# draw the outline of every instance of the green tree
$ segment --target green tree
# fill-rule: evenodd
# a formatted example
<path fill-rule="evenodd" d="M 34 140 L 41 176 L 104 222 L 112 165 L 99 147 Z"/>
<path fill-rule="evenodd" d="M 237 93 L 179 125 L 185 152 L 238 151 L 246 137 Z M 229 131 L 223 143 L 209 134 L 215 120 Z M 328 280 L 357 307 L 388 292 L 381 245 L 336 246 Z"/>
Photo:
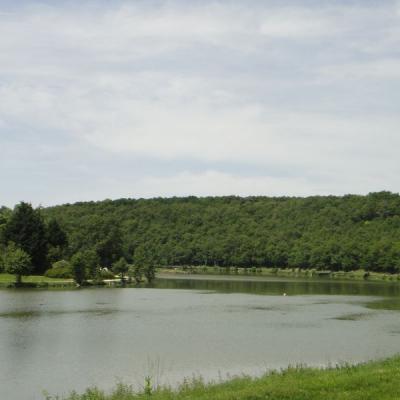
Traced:
<path fill-rule="evenodd" d="M 4 271 L 4 261 L 5 247 L 1 242 L 0 244 L 0 273 Z"/>
<path fill-rule="evenodd" d="M 398 242 L 400 237 L 400 195 L 385 192 L 360 196 L 356 195 L 338 196 L 315 196 L 304 198 L 274 197 L 252 197 L 242 198 L 233 196 L 198 198 L 193 197 L 162 199 L 126 199 L 81 203 L 48 208 L 41 211 L 48 220 L 55 219 L 62 220 L 68 235 L 71 253 L 94 247 L 100 256 L 100 265 L 108 267 L 125 255 L 127 261 L 132 261 L 126 255 L 134 254 L 133 263 L 137 269 L 138 275 L 143 274 L 147 265 L 191 266 L 210 265 L 227 268 L 241 266 L 247 268 L 254 266 L 350 270 L 361 268 L 371 271 L 394 272 L 400 269 Z"/>
<path fill-rule="evenodd" d="M 67 246 L 68 244 L 68 239 L 66 234 L 56 219 L 51 219 L 49 223 L 47 225 L 47 238 L 49 245 L 54 246 L 58 246 L 62 248 Z"/>
<path fill-rule="evenodd" d="M 7 273 L 12 274 L 16 276 L 16 283 L 19 284 L 21 283 L 23 275 L 27 275 L 32 272 L 32 265 L 30 256 L 23 250 L 11 242 L 7 247 L 3 256 L 3 262 L 4 268 Z"/>
<path fill-rule="evenodd" d="M 79 252 L 75 254 L 74 254 L 72 258 L 71 257 L 72 272 L 73 278 L 77 284 L 77 285 L 81 285 L 86 281 L 87 275 L 87 264 L 85 256 L 83 252 Z"/>
<path fill-rule="evenodd" d="M 121 257 L 123 252 L 122 249 L 122 244 L 121 231 L 117 226 L 113 225 L 109 229 L 109 231 L 101 240 L 96 243 L 96 249 L 99 256 L 100 265 L 103 267 L 110 267 L 114 262 L 118 261 Z"/>
<path fill-rule="evenodd" d="M 154 265 L 152 264 L 146 264 L 144 268 L 144 274 L 146 278 L 147 282 L 151 284 L 154 281 L 155 277 L 155 273 L 156 269 Z"/>
<path fill-rule="evenodd" d="M 4 233 L 6 226 L 8 220 L 12 214 L 12 211 L 6 207 L 0 207 L 0 245 L 5 243 L 4 234 Z"/>
<path fill-rule="evenodd" d="M 64 257 L 66 249 L 68 245 L 68 240 L 67 236 L 65 232 L 61 227 L 56 219 L 52 219 L 47 225 L 47 231 L 48 253 L 48 259 L 50 263 L 53 263 L 60 260 Z"/>
<path fill-rule="evenodd" d="M 139 265 L 129 265 L 128 271 L 127 273 L 129 277 L 130 281 L 132 279 L 134 279 L 136 284 L 138 285 L 142 282 L 143 278 L 143 268 Z"/>
<path fill-rule="evenodd" d="M 16 206 L 11 216 L 7 221 L 3 234 L 3 239 L 6 245 L 10 242 L 14 243 L 23 250 L 31 257 L 31 261 L 34 268 L 34 272 L 41 273 L 47 269 L 47 240 L 46 227 L 39 209 L 34 210 L 30 204 L 22 202 Z"/>
<path fill-rule="evenodd" d="M 87 277 L 93 279 L 95 279 L 99 277 L 100 271 L 99 262 L 100 264 L 100 259 L 95 249 L 91 248 L 93 249 L 89 249 L 82 251 L 82 254 L 85 261 L 86 273 Z"/>
<path fill-rule="evenodd" d="M 121 283 L 124 283 L 125 281 L 125 274 L 128 273 L 129 269 L 129 265 L 126 260 L 126 259 L 122 257 L 112 265 L 112 271 L 116 274 L 120 275 Z"/>

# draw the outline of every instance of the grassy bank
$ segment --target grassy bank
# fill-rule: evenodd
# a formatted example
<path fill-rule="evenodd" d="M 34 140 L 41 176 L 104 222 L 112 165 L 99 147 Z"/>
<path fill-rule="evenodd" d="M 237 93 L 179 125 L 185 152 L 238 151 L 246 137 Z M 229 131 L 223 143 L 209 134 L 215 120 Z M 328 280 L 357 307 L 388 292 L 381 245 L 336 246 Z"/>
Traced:
<path fill-rule="evenodd" d="M 22 280 L 24 285 L 25 283 L 29 287 L 53 287 L 74 286 L 73 280 L 69 279 L 49 278 L 44 276 L 38 275 L 31 275 L 29 276 L 24 276 Z M 13 285 L 15 282 L 15 275 L 8 274 L 4 273 L 0 273 L 0 287 L 7 287 Z"/>
<path fill-rule="evenodd" d="M 31 275 L 29 276 L 23 276 L 22 281 L 20 287 L 33 288 L 76 288 L 76 284 L 73 279 L 54 278 L 50 278 L 42 275 Z M 16 279 L 14 275 L 4 273 L 0 273 L 0 288 L 14 288 Z M 83 286 L 96 286 L 101 287 L 106 285 L 116 287 L 121 286 L 119 277 L 118 279 L 104 279 L 103 284 L 96 281 L 93 284 L 92 280 L 88 280 Z M 124 286 L 129 286 L 128 284 Z"/>
<path fill-rule="evenodd" d="M 174 274 L 187 274 L 224 275 L 267 276 L 288 277 L 319 278 L 325 278 L 349 280 L 389 281 L 400 281 L 400 274 L 395 274 L 372 272 L 368 272 L 362 269 L 351 271 L 335 271 L 311 269 L 289 268 L 247 268 L 199 266 L 193 267 L 190 266 L 186 267 L 161 268 L 158 272 Z"/>
<path fill-rule="evenodd" d="M 323 370 L 308 368 L 291 368 L 279 373 L 273 373 L 260 378 L 236 378 L 223 383 L 213 384 L 205 384 L 200 380 L 184 384 L 178 390 L 160 389 L 153 391 L 148 388 L 147 393 L 135 393 L 129 386 L 119 385 L 112 393 L 108 394 L 96 389 L 89 389 L 83 395 L 72 394 L 65 399 L 72 400 L 138 400 L 142 399 L 167 400 L 295 400 L 391 400 L 400 399 L 400 356 L 383 361 L 372 362 L 355 366 L 345 366 Z M 47 399 L 56 399 L 56 397 L 49 397 Z"/>

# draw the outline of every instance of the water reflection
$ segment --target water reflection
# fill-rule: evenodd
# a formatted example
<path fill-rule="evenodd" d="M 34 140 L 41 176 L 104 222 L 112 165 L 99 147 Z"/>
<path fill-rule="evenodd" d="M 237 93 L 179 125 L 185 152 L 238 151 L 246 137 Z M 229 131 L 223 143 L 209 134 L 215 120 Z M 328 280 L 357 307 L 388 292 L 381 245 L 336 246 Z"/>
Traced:
<path fill-rule="evenodd" d="M 382 282 L 358 281 L 339 281 L 333 280 L 311 279 L 260 278 L 258 277 L 253 278 L 222 276 L 176 275 L 171 275 L 163 274 L 156 280 L 156 288 L 177 289 L 184 289 L 208 291 L 215 291 L 225 293 L 247 293 L 269 295 L 281 295 L 285 293 L 288 295 L 352 295 L 385 296 L 391 297 L 400 296 L 400 283 L 396 282 L 392 283 Z"/>

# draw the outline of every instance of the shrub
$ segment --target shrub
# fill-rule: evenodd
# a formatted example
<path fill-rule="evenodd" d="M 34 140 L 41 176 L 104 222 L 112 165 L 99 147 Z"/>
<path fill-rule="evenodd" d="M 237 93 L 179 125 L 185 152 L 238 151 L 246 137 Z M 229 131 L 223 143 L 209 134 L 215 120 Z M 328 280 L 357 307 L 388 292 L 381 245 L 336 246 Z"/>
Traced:
<path fill-rule="evenodd" d="M 52 268 L 51 268 L 45 272 L 45 276 L 51 278 L 61 278 L 66 279 L 71 278 L 73 277 L 72 272 L 72 268 L 71 264 L 67 261 L 63 260 L 61 260 L 54 263 L 53 262 Z"/>
<path fill-rule="evenodd" d="M 102 279 L 115 279 L 115 275 L 112 271 L 105 269 L 101 269 L 99 274 Z"/>
<path fill-rule="evenodd" d="M 61 260 L 52 264 L 52 268 L 71 268 L 71 264 L 67 261 L 65 260 Z"/>
<path fill-rule="evenodd" d="M 49 278 L 60 278 L 67 279 L 72 278 L 72 272 L 70 267 L 61 267 L 55 268 L 53 267 L 46 271 L 44 275 Z"/>

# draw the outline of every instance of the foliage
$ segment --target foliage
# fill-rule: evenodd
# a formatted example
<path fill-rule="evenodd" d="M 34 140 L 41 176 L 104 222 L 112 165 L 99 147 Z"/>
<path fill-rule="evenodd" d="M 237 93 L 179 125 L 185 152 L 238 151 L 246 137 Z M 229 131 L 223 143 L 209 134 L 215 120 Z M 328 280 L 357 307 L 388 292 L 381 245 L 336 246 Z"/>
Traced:
<path fill-rule="evenodd" d="M 47 225 L 47 235 L 48 243 L 50 246 L 57 247 L 57 246 L 62 248 L 67 246 L 68 245 L 68 241 L 66 233 L 63 231 L 58 222 L 56 219 L 51 219 Z"/>
<path fill-rule="evenodd" d="M 128 270 L 128 274 L 130 281 L 132 278 L 134 279 L 136 284 L 140 284 L 142 282 L 143 278 L 143 267 L 140 265 L 130 265 Z"/>
<path fill-rule="evenodd" d="M 47 263 L 47 246 L 46 227 L 41 214 L 40 210 L 34 210 L 30 204 L 22 202 L 16 206 L 13 212 L 6 222 L 3 233 L 3 240 L 6 245 L 10 242 L 14 243 L 28 254 L 31 258 L 32 264 L 36 272 L 42 272 L 46 269 Z"/>
<path fill-rule="evenodd" d="M 5 272 L 12 274 L 16 276 L 16 282 L 20 284 L 22 275 L 28 275 L 32 270 L 32 264 L 31 257 L 23 250 L 15 245 L 11 241 L 5 250 L 3 257 L 3 263 Z"/>
<path fill-rule="evenodd" d="M 5 241 L 4 237 L 4 233 L 7 222 L 10 217 L 12 213 L 12 211 L 6 207 L 0 207 L 0 251 L 3 250 L 4 252 L 4 245 Z"/>
<path fill-rule="evenodd" d="M 122 257 L 112 265 L 112 270 L 115 274 L 120 275 L 122 284 L 125 280 L 125 275 L 128 271 L 129 269 L 129 265 L 126 260 L 126 259 Z"/>
<path fill-rule="evenodd" d="M 72 270 L 72 274 L 73 278 L 77 284 L 77 285 L 81 285 L 86 281 L 87 277 L 87 263 L 84 252 L 77 252 L 71 259 Z"/>
<path fill-rule="evenodd" d="M 73 278 L 73 275 L 72 268 L 50 268 L 45 272 L 44 276 L 50 278 L 55 278 L 68 279 Z"/>
<path fill-rule="evenodd" d="M 114 279 L 115 277 L 114 273 L 108 269 L 102 268 L 99 272 L 99 277 L 102 279 Z"/>
<path fill-rule="evenodd" d="M 380 272 L 400 272 L 400 195 L 387 192 L 380 192 L 362 196 L 356 195 L 297 198 L 281 197 L 224 197 L 152 199 L 126 199 L 70 204 L 45 209 L 41 212 L 47 220 L 56 219 L 67 233 L 69 245 L 69 255 L 85 249 L 95 249 L 100 258 L 100 265 L 109 267 L 122 256 L 130 263 L 157 266 L 167 265 L 180 266 L 191 265 L 196 266 L 249 267 L 312 268 L 348 271 L 359 268 Z"/>
<path fill-rule="evenodd" d="M 199 198 L 194 197 L 182 198 L 141 200 L 125 200 L 79 203 L 38 210 L 34 210 L 28 203 L 21 203 L 12 211 L 6 208 L 0 208 L 0 253 L 4 251 L 8 242 L 13 241 L 31 256 L 36 273 L 42 272 L 49 263 L 64 258 L 68 259 L 77 252 L 86 252 L 86 275 L 94 280 L 99 274 L 99 266 L 110 267 L 122 257 L 136 266 L 127 273 L 139 283 L 145 275 L 150 282 L 154 277 L 154 268 L 160 266 L 209 266 L 254 268 L 262 266 L 269 267 L 349 271 L 361 268 L 370 271 L 400 273 L 400 198 L 398 194 L 382 192 L 362 196 L 351 195 L 340 197 L 333 196 L 300 198 L 235 197 Z"/>
<path fill-rule="evenodd" d="M 48 262 L 52 263 L 64 257 L 68 244 L 68 239 L 66 234 L 64 230 L 63 231 L 56 219 L 51 219 L 48 223 L 46 228 L 46 232 L 48 247 Z"/>
<path fill-rule="evenodd" d="M 3 272 L 5 268 L 4 263 L 4 255 L 6 248 L 4 245 L 5 244 L 0 243 L 0 273 L 2 273 Z"/>
<path fill-rule="evenodd" d="M 95 249 L 91 248 L 93 249 L 88 249 L 81 252 L 85 262 L 86 271 L 86 275 L 90 278 L 97 278 L 100 272 L 99 266 L 99 262 L 100 262 L 99 256 Z"/>
<path fill-rule="evenodd" d="M 49 264 L 61 259 L 66 255 L 67 251 L 68 241 L 66 233 L 60 226 L 57 220 L 52 219 L 46 225 L 40 209 L 33 209 L 31 205 L 27 203 L 22 202 L 13 209 L 13 211 L 5 207 L 0 207 L 0 253 L 3 252 L 8 243 L 12 242 L 22 249 L 31 257 L 33 268 L 35 273 L 41 274 L 48 268 Z M 0 271 L 3 269 L 0 262 Z"/>
<path fill-rule="evenodd" d="M 53 263 L 52 268 L 56 269 L 67 268 L 71 268 L 71 263 L 65 260 L 60 260 L 58 261 Z"/>
<path fill-rule="evenodd" d="M 152 283 L 154 281 L 155 277 L 155 266 L 151 264 L 150 264 L 146 266 L 144 270 L 144 274 L 148 283 Z"/>
<path fill-rule="evenodd" d="M 155 268 L 157 264 L 158 266 L 157 259 L 157 255 L 150 252 L 146 246 L 139 246 L 136 250 L 134 256 L 135 273 L 135 277 L 136 283 L 140 283 L 144 274 L 148 283 L 152 283 L 155 278 Z"/>
<path fill-rule="evenodd" d="M 104 232 L 95 245 L 97 253 L 99 257 L 99 262 L 100 266 L 104 267 L 108 267 L 120 259 L 123 253 L 122 248 L 122 242 L 121 233 L 119 227 L 109 221 L 110 225 L 103 228 Z"/>
<path fill-rule="evenodd" d="M 72 266 L 68 261 L 64 260 L 61 260 L 54 263 L 53 262 L 52 268 L 48 269 L 45 273 L 44 275 L 47 277 L 52 278 L 61 278 L 66 279 L 71 278 L 73 277 L 72 270 Z"/>

